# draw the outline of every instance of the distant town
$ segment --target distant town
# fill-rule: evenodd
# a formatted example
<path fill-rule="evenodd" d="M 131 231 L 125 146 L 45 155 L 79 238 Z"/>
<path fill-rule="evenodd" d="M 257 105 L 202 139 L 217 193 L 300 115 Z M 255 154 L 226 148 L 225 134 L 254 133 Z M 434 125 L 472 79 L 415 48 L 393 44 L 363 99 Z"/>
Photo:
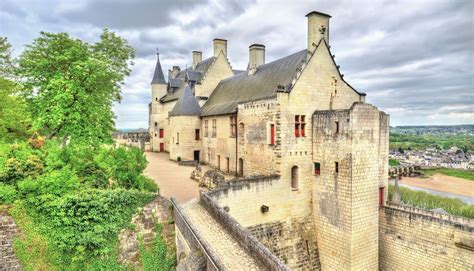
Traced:
<path fill-rule="evenodd" d="M 455 125 L 453 126 L 403 126 L 391 127 L 390 132 L 390 150 L 389 157 L 391 166 L 417 166 L 433 168 L 439 167 L 457 169 L 470 169 L 474 168 L 474 152 L 473 148 L 474 140 L 474 125 Z"/>

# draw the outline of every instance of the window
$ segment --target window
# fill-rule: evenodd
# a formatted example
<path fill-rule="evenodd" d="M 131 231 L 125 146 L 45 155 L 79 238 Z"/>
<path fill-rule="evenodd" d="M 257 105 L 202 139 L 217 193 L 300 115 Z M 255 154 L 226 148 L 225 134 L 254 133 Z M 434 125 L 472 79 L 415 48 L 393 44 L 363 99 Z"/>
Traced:
<path fill-rule="evenodd" d="M 230 171 L 230 161 L 229 157 L 226 157 L 226 172 L 229 173 Z"/>
<path fill-rule="evenodd" d="M 239 126 L 239 132 L 238 130 L 239 138 L 239 142 L 240 144 L 244 144 L 245 140 L 245 127 L 243 123 L 240 123 Z"/>
<path fill-rule="evenodd" d="M 314 175 L 315 175 L 319 176 L 320 174 L 320 163 L 314 163 Z"/>
<path fill-rule="evenodd" d="M 177 139 L 176 143 L 178 146 L 179 142 L 179 133 L 177 133 Z"/>
<path fill-rule="evenodd" d="M 204 136 L 207 137 L 208 137 L 208 120 L 205 120 L 204 123 Z"/>
<path fill-rule="evenodd" d="M 340 130 L 339 123 L 338 121 L 335 122 L 336 130 L 336 134 L 338 134 Z"/>
<path fill-rule="evenodd" d="M 200 129 L 195 129 L 195 140 L 200 140 Z"/>
<path fill-rule="evenodd" d="M 217 167 L 219 171 L 221 169 L 220 164 L 220 155 L 217 155 Z"/>
<path fill-rule="evenodd" d="M 383 205 L 384 201 L 384 187 L 379 187 L 379 207 Z"/>
<path fill-rule="evenodd" d="M 244 162 L 242 158 L 239 158 L 239 173 L 238 175 L 242 177 L 244 176 Z"/>
<path fill-rule="evenodd" d="M 305 124 L 306 126 L 305 119 L 305 115 L 295 115 L 295 137 L 305 137 Z"/>
<path fill-rule="evenodd" d="M 210 148 L 208 148 L 207 151 L 207 159 L 208 163 L 210 163 L 211 157 Z"/>
<path fill-rule="evenodd" d="M 237 134 L 237 117 L 235 116 L 231 116 L 230 119 L 231 136 L 231 137 L 235 137 Z"/>
<path fill-rule="evenodd" d="M 156 134 L 155 132 L 154 137 L 157 137 L 157 133 Z"/>
<path fill-rule="evenodd" d="M 339 163 L 337 162 L 335 162 L 335 172 L 336 174 L 339 173 Z"/>
<path fill-rule="evenodd" d="M 159 129 L 159 138 L 164 138 L 164 130 L 163 129 Z"/>
<path fill-rule="evenodd" d="M 270 145 L 275 145 L 275 126 L 274 124 L 270 124 Z"/>
<path fill-rule="evenodd" d="M 157 127 L 158 125 L 158 123 L 156 122 L 154 122 L 154 126 Z"/>
<path fill-rule="evenodd" d="M 291 186 L 292 190 L 297 190 L 298 188 L 299 171 L 297 166 L 293 166 L 291 170 Z"/>
<path fill-rule="evenodd" d="M 215 138 L 216 136 L 216 119 L 213 119 L 212 122 L 212 137 Z"/>

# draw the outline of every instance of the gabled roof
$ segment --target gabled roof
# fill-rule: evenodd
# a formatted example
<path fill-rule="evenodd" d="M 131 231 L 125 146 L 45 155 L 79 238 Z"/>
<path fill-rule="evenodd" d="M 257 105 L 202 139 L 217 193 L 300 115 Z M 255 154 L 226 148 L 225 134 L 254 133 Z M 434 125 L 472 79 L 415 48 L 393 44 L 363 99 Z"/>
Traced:
<path fill-rule="evenodd" d="M 163 103 L 176 100 L 180 97 L 184 89 L 185 84 L 184 84 L 186 76 L 188 77 L 188 80 L 193 81 L 197 83 L 201 83 L 205 75 L 216 59 L 216 57 L 211 57 L 204 60 L 196 65 L 195 69 L 189 68 L 182 70 L 177 74 L 176 78 L 170 79 L 170 87 L 179 87 L 176 92 L 166 94 L 159 100 Z"/>
<path fill-rule="evenodd" d="M 235 111 L 239 103 L 276 97 L 277 89 L 286 88 L 290 86 L 295 74 L 301 67 L 305 61 L 307 56 L 307 49 L 301 51 L 275 61 L 259 66 L 255 74 L 249 76 L 247 72 L 237 74 L 229 78 L 222 80 L 215 89 L 202 109 L 204 116 L 229 114 Z"/>
<path fill-rule="evenodd" d="M 154 72 L 152 82 L 151 80 L 151 84 L 166 84 L 165 78 L 162 70 L 161 63 L 160 65 L 159 53 L 157 53 L 157 60 Z"/>
<path fill-rule="evenodd" d="M 198 103 L 193 94 L 191 89 L 187 83 L 185 87 L 182 93 L 182 94 L 173 108 L 169 113 L 169 116 L 199 116 L 201 113 L 201 109 Z"/>

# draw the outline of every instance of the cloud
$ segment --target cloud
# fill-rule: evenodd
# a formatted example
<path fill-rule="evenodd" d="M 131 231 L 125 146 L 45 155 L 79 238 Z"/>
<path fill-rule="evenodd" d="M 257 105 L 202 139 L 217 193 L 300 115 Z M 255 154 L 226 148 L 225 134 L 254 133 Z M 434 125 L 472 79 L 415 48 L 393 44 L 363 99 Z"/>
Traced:
<path fill-rule="evenodd" d="M 212 56 L 212 38 L 227 38 L 229 59 L 234 68 L 245 69 L 248 61 L 248 46 L 253 43 L 266 44 L 266 60 L 269 62 L 306 48 L 306 14 L 313 9 L 331 14 L 330 31 L 331 50 L 347 81 L 357 89 L 368 94 L 367 101 L 374 104 L 391 115 L 391 125 L 416 124 L 448 124 L 473 123 L 474 91 L 474 65 L 472 49 L 474 45 L 473 19 L 474 1 L 388 0 L 375 1 L 367 0 L 321 0 L 316 2 L 309 0 L 232 0 L 228 1 L 208 0 L 203 1 L 183 0 L 99 0 L 65 1 L 2 0 L 0 4 L 0 35 L 6 35 L 12 43 L 17 54 L 38 35 L 39 31 L 68 32 L 73 36 L 92 42 L 97 40 L 102 28 L 107 27 L 127 39 L 137 51 L 136 64 L 123 89 L 124 100 L 114 107 L 117 117 L 117 126 L 123 128 L 147 127 L 148 105 L 151 90 L 149 85 L 156 59 L 155 49 L 159 47 L 162 66 L 166 71 L 174 65 L 184 67 L 192 63 L 191 50 L 201 50 L 204 58 Z"/>

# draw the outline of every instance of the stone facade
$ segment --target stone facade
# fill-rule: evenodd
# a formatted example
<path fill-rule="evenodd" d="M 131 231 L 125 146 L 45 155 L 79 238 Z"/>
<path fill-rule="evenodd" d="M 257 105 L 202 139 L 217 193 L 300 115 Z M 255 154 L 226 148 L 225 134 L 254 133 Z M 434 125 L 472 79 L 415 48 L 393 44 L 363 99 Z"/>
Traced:
<path fill-rule="evenodd" d="M 413 208 L 393 205 L 383 207 L 380 211 L 380 225 L 379 230 L 380 248 L 379 252 L 380 256 L 379 265 L 380 270 L 474 270 L 474 221 L 472 220 L 437 214 L 427 211 Z"/>
<path fill-rule="evenodd" d="M 192 89 L 202 112 L 198 116 L 168 117 L 175 106 L 173 85 L 178 77 L 170 77 L 166 94 L 158 100 L 160 111 L 157 126 L 165 128 L 165 135 L 157 142 L 163 142 L 172 159 L 188 159 L 191 151 L 199 151 L 198 160 L 222 172 L 235 174 L 238 178 L 234 181 L 208 185 L 221 187 L 201 195 L 200 201 L 191 203 L 182 210 L 190 216 L 176 227 L 184 255 L 182 261 L 186 262 L 198 249 L 214 267 L 233 263 L 226 252 L 216 251 L 213 246 L 221 248 L 223 243 L 238 249 L 229 241 L 235 239 L 246 262 L 251 262 L 250 255 L 263 267 L 269 270 L 289 269 L 306 270 L 386 270 L 413 269 L 399 260 L 405 244 L 393 239 L 390 232 L 418 231 L 418 224 L 405 223 L 403 215 L 399 225 L 391 220 L 399 214 L 385 209 L 387 199 L 389 128 L 389 116 L 372 105 L 365 103 L 365 94 L 357 91 L 344 80 L 329 46 L 329 15 L 312 11 L 308 16 L 308 41 L 304 50 L 265 64 L 265 46 L 258 44 L 250 45 L 248 70 L 241 73 L 233 72 L 227 58 L 227 42 L 219 39 L 214 41 L 214 58 L 199 62 L 200 54 L 194 53 L 193 69 L 182 73 L 183 84 Z M 460 242 L 455 241 L 455 247 L 464 250 L 456 260 L 456 268 L 472 268 L 467 256 L 472 256 L 472 231 L 464 231 Z M 432 257 L 446 250 L 447 255 L 455 255 L 446 242 L 458 236 L 450 232 L 442 242 L 433 241 L 434 253 L 427 250 L 420 254 Z M 441 254 L 439 262 L 425 265 L 414 263 L 415 269 L 447 267 L 451 261 Z M 407 262 L 418 261 L 419 253 L 408 242 Z M 419 225 L 437 228 L 439 223 L 429 219 Z M 196 141 L 195 132 L 200 127 L 200 138 Z M 176 146 L 177 133 L 180 133 L 180 146 Z M 219 229 L 218 235 L 211 228 Z M 192 225 L 193 221 L 202 225 Z"/>
<path fill-rule="evenodd" d="M 21 270 L 19 262 L 14 253 L 13 246 L 13 241 L 15 236 L 19 233 L 19 229 L 16 225 L 13 218 L 8 215 L 7 209 L 2 209 L 4 210 L 0 210 L 0 271 L 6 270 L 13 271 Z"/>

